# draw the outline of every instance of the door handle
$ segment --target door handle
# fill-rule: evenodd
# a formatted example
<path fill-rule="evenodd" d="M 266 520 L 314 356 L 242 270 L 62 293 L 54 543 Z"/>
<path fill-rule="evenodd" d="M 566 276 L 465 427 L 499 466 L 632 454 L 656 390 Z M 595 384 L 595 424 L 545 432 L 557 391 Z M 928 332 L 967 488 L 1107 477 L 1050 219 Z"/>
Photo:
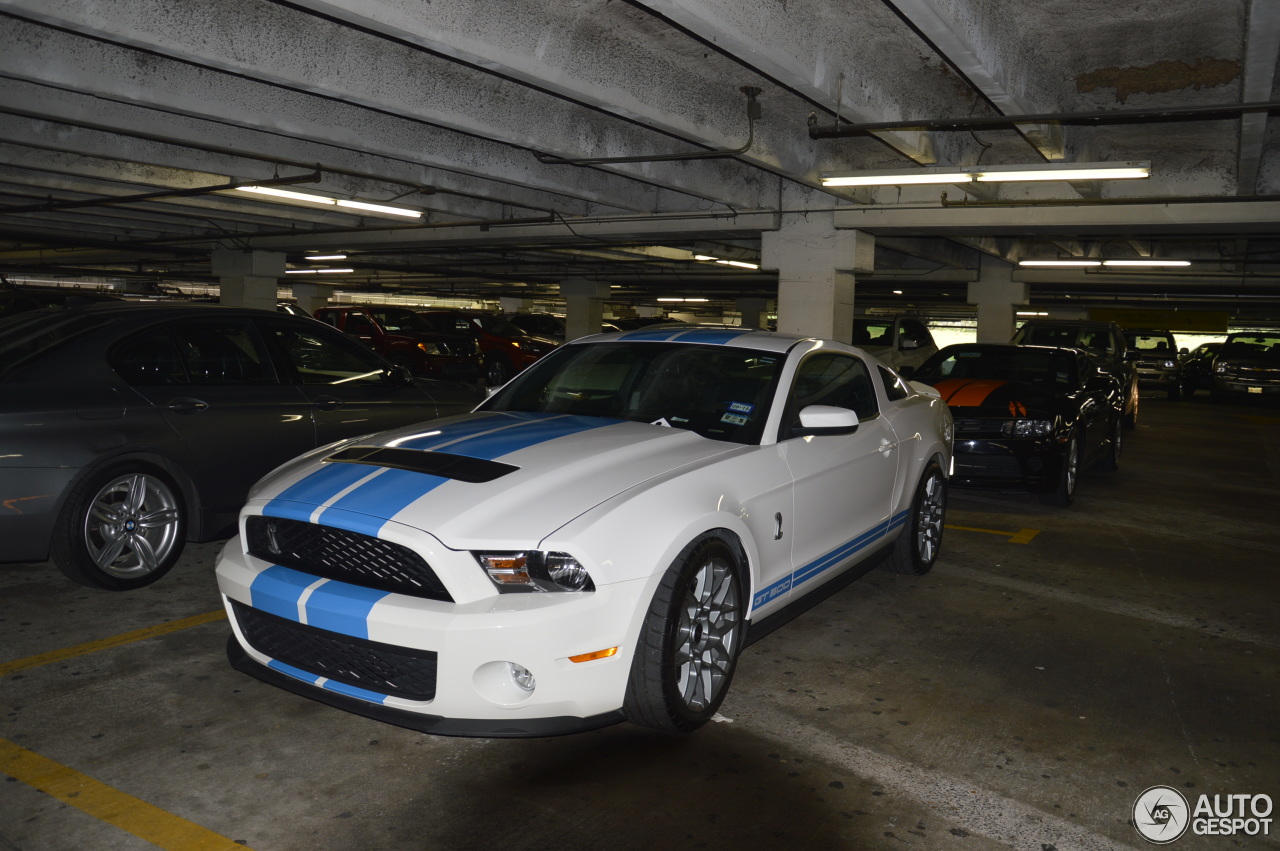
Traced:
<path fill-rule="evenodd" d="M 166 406 L 169 411 L 182 414 L 195 413 L 208 409 L 209 405 L 202 400 L 191 397 L 178 397 L 170 401 Z"/>
<path fill-rule="evenodd" d="M 316 407 L 326 411 L 331 411 L 339 409 L 345 404 L 344 400 L 335 397 L 327 396 L 317 398 L 313 404 Z"/>

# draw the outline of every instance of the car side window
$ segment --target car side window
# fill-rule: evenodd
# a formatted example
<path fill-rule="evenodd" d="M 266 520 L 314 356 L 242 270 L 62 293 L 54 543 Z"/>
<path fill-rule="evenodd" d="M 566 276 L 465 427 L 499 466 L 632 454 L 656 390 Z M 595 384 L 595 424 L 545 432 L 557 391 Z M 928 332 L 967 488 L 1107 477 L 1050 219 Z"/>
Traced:
<path fill-rule="evenodd" d="M 112 351 L 112 367 L 131 384 L 260 385 L 277 383 L 270 360 L 248 321 L 240 320 L 209 320 L 200 319 L 170 323 L 166 329 L 153 329 L 126 340 Z"/>
<path fill-rule="evenodd" d="M 377 328 L 367 315 L 360 313 L 350 313 L 347 318 L 345 329 L 346 333 L 358 336 L 375 336 Z"/>
<path fill-rule="evenodd" d="M 914 348 L 929 346 L 932 342 L 932 338 L 925 326 L 917 320 L 911 319 L 905 319 L 901 321 L 900 332 L 900 343 L 911 343 Z"/>
<path fill-rule="evenodd" d="M 355 342 L 317 327 L 308 327 L 302 324 L 273 322 L 269 324 L 269 334 L 281 353 L 288 361 L 301 383 L 311 385 L 341 384 L 352 385 L 387 385 L 387 367 L 381 359 Z"/>
<path fill-rule="evenodd" d="M 176 345 L 167 328 L 151 328 L 122 341 L 113 348 L 109 356 L 110 364 L 117 374 L 131 385 L 142 386 L 184 384 L 190 383 Z"/>
<path fill-rule="evenodd" d="M 878 370 L 886 391 L 887 398 L 891 401 L 898 401 L 907 397 L 910 392 L 903 379 L 898 375 L 883 365 L 878 365 Z"/>
<path fill-rule="evenodd" d="M 784 412 L 781 439 L 789 438 L 791 429 L 798 425 L 801 410 L 811 405 L 823 405 L 851 409 L 863 420 L 878 415 L 878 407 L 869 370 L 862 360 L 852 355 L 836 352 L 825 352 L 811 355 L 802 362 L 797 370 Z"/>

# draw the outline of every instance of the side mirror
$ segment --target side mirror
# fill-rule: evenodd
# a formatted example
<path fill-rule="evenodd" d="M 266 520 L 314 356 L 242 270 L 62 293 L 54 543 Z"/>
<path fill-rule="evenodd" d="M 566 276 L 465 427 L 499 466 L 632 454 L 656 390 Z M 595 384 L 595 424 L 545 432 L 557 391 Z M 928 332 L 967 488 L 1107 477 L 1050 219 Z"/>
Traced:
<path fill-rule="evenodd" d="M 1124 358 L 1125 362 L 1130 363 L 1135 362 L 1139 359 L 1140 353 L 1136 350 L 1126 350 Z"/>
<path fill-rule="evenodd" d="M 402 365 L 393 365 L 390 370 L 390 383 L 394 386 L 399 386 L 404 387 L 414 385 L 414 380 L 413 375 L 409 368 Z"/>
<path fill-rule="evenodd" d="M 1189 349 L 1187 347 L 1183 347 L 1179 349 L 1179 354 L 1182 355 L 1186 355 L 1189 353 Z"/>
<path fill-rule="evenodd" d="M 918 340 L 907 338 L 903 338 L 900 343 L 900 348 L 903 350 L 912 350 L 920 348 L 920 344 Z"/>
<path fill-rule="evenodd" d="M 909 384 L 912 389 L 918 393 L 940 399 L 942 398 L 941 393 L 934 387 L 930 385 L 915 381 L 910 381 Z"/>
<path fill-rule="evenodd" d="M 909 379 L 914 374 L 916 367 L 912 365 L 904 365 L 898 368 L 898 373 L 905 379 Z"/>
<path fill-rule="evenodd" d="M 859 423 L 858 415 L 850 409 L 821 405 L 812 405 L 804 408 L 800 413 L 800 425 L 792 430 L 793 436 L 810 436 L 851 434 L 857 430 Z"/>

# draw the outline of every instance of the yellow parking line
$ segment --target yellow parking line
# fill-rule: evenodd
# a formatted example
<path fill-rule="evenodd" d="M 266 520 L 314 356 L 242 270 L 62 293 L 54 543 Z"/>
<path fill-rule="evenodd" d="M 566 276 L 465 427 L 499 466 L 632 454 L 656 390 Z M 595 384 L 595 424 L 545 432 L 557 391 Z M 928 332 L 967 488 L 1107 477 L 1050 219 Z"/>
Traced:
<path fill-rule="evenodd" d="M 242 851 L 247 847 L 173 814 L 154 806 L 83 774 L 4 739 L 0 739 L 0 772 L 105 822 L 169 851 Z"/>
<path fill-rule="evenodd" d="M 1008 538 L 1008 543 L 1017 544 L 1027 544 L 1039 534 L 1041 530 L 1029 529 L 1022 529 L 1015 532 L 949 525 L 944 528 L 955 530 L 997 535 Z"/>
<path fill-rule="evenodd" d="M 0 678 L 20 671 L 111 648 L 196 626 L 212 622 L 226 617 L 225 610 L 218 610 L 132 631 L 111 637 L 0 664 Z"/>

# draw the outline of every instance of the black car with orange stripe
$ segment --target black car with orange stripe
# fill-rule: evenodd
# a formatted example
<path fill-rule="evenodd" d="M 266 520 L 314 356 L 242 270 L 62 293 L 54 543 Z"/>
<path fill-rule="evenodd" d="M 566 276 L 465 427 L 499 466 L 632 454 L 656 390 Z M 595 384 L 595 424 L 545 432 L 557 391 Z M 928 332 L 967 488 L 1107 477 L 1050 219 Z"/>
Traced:
<path fill-rule="evenodd" d="M 1072 503 L 1080 470 L 1091 463 L 1112 471 L 1118 467 L 1123 431 L 1123 389 L 1118 378 L 1099 370 L 1085 351 L 1071 348 L 974 343 L 948 346 L 932 357 L 913 374 L 913 380 L 935 386 L 949 407 L 955 424 L 955 472 L 951 485 L 1036 492 L 1046 504 L 1064 506 Z"/>

